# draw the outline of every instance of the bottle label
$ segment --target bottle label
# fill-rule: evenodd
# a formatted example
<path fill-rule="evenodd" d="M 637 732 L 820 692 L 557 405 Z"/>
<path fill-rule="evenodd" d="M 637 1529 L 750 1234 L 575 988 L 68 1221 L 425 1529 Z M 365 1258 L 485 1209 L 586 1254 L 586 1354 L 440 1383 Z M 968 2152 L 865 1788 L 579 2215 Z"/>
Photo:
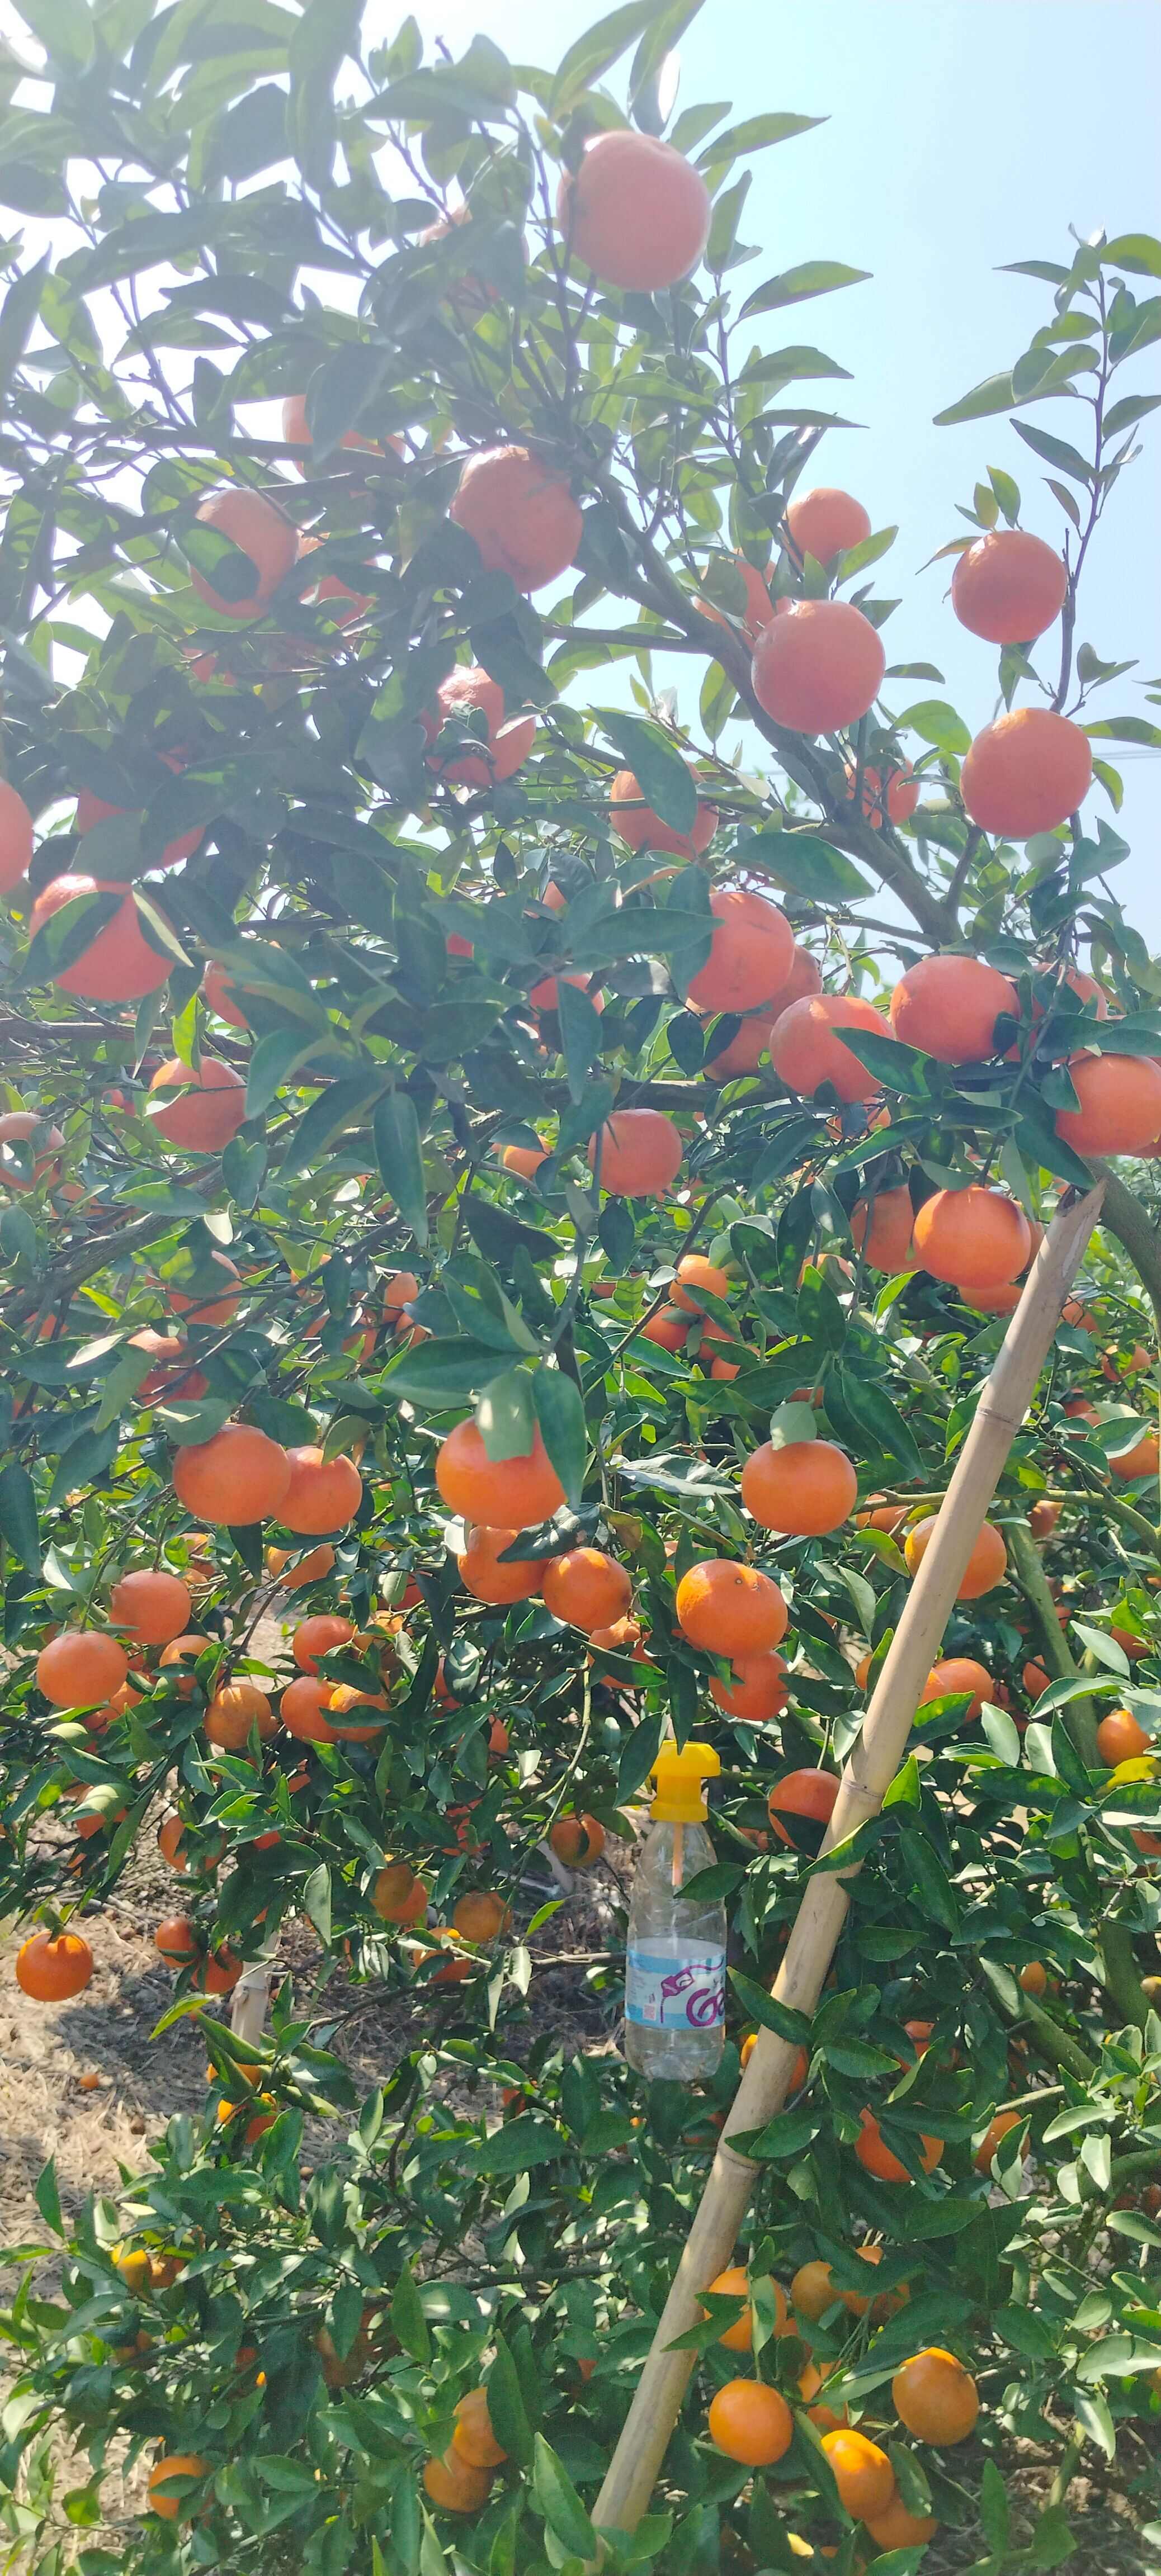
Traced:
<path fill-rule="evenodd" d="M 655 1936 L 648 1946 L 629 1946 L 626 1965 L 626 2019 L 631 2023 L 666 2030 L 713 2029 L 723 2022 L 725 2013 L 725 1948 L 707 1943 L 693 1949 L 678 1940 Z"/>

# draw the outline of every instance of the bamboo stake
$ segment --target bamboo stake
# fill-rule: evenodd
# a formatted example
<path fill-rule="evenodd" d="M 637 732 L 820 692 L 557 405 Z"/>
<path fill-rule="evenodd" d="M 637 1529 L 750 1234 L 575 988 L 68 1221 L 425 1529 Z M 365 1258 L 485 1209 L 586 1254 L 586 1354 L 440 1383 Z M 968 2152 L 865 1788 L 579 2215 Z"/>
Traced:
<path fill-rule="evenodd" d="M 1104 1183 L 1064 1202 L 1050 1225 L 980 1400 L 856 1744 L 846 1764 L 823 1849 L 842 1843 L 879 1809 L 902 1760 L 920 1693 L 937 1651 L 974 1544 L 1052 1340 L 1063 1304 L 1100 1213 Z M 671 2349 L 674 2339 L 701 2320 L 699 2294 L 731 2260 L 758 2168 L 729 2143 L 735 2134 L 760 2129 L 782 2107 L 796 2053 L 794 2044 L 762 2029 L 726 2121 L 702 2199 L 592 2518 L 608 2534 L 630 2534 L 647 2508 L 696 2356 Z M 798 2012 L 814 2013 L 848 1908 L 851 1869 L 809 1879 L 773 1989 L 777 1999 Z"/>

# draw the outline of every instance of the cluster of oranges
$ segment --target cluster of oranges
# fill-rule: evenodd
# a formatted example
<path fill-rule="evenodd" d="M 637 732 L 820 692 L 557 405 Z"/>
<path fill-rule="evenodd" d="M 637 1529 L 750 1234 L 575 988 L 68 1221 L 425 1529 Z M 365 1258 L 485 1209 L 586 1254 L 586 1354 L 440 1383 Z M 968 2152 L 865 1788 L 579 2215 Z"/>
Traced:
<path fill-rule="evenodd" d="M 846 2405 L 828 2402 L 837 2393 L 843 2370 L 825 2372 L 810 2358 L 797 2374 L 796 2393 L 817 2432 L 844 2512 L 863 2524 L 880 2551 L 926 2544 L 938 2528 L 934 2517 L 914 2515 L 903 2503 L 888 2453 L 870 2435 L 850 2424 Z M 947 2448 L 967 2439 L 975 2426 L 980 2402 L 974 2378 L 956 2356 L 942 2347 L 927 2347 L 911 2356 L 892 2376 L 892 2398 L 898 2419 L 918 2441 Z M 794 2432 L 794 2411 L 780 2389 L 762 2378 L 738 2376 L 718 2388 L 709 2405 L 707 2427 L 712 2442 L 729 2458 L 753 2470 L 775 2465 L 788 2451 Z M 759 2286 L 774 2306 L 774 2338 L 792 2337 L 810 2347 L 809 2327 L 841 2304 L 852 2317 L 889 2317 L 904 2303 L 907 2293 L 879 2294 L 837 2289 L 828 2264 L 815 2260 L 802 2266 L 791 2284 L 792 2315 L 781 2286 L 769 2278 Z M 743 2267 L 731 2267 L 708 2285 L 710 2297 L 734 2301 L 739 2312 L 717 2339 L 731 2354 L 750 2351 L 754 2328 L 754 2284 Z M 876 2244 L 857 2248 L 862 2259 L 877 2265 L 884 2249 Z"/>

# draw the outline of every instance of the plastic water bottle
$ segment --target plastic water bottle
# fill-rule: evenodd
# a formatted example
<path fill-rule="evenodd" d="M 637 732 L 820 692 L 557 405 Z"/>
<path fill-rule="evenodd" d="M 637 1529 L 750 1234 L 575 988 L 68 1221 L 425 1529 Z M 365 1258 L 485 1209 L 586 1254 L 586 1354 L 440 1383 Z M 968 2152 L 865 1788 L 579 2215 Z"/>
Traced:
<path fill-rule="evenodd" d="M 706 1830 L 705 1779 L 720 1771 L 720 1756 L 705 1744 L 689 1742 L 681 1750 L 665 1746 L 653 1766 L 655 1792 L 650 1811 L 652 1822 L 639 1853 L 630 1908 L 627 1951 L 625 2052 L 628 2062 L 645 2076 L 688 2083 L 712 2076 L 721 2059 L 724 2038 L 726 1918 L 723 1900 L 685 1897 L 684 1887 L 714 1863 L 714 1849 Z"/>

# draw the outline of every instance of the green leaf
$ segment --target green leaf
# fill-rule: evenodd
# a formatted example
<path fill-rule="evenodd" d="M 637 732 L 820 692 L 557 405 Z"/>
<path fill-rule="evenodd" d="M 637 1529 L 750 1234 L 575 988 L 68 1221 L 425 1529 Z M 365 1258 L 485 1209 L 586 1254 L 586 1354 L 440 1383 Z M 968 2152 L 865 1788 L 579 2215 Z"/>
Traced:
<path fill-rule="evenodd" d="M 29 1571 L 38 1574 L 42 1568 L 36 1500 L 31 1478 L 21 1463 L 14 1459 L 8 1461 L 0 1471 L 0 1532 L 19 1560 Z"/>
<path fill-rule="evenodd" d="M 859 901 L 872 892 L 871 884 L 852 861 L 826 841 L 813 834 L 770 828 L 738 835 L 733 854 L 738 864 L 757 867 L 787 892 L 803 896 L 823 906 Z"/>
<path fill-rule="evenodd" d="M 861 1064 L 890 1090 L 920 1100 L 932 1098 L 939 1080 L 939 1068 L 936 1061 L 901 1041 L 869 1031 L 843 1028 L 843 1041 Z"/>
<path fill-rule="evenodd" d="M 257 1041 L 249 1061 L 246 1097 L 246 1117 L 250 1119 L 263 1115 L 291 1073 L 302 1068 L 313 1052 L 313 1044 L 304 1042 L 301 1028 L 282 1028 L 269 1032 Z"/>
<path fill-rule="evenodd" d="M 740 321 L 858 282 L 866 282 L 871 273 L 856 270 L 834 261 L 813 260 L 803 263 L 766 282 L 744 302 L 738 317 Z"/>
<path fill-rule="evenodd" d="M 956 711 L 947 702 L 940 700 L 918 701 L 898 718 L 899 728 L 914 730 L 925 740 L 952 756 L 963 757 L 970 748 L 972 738 L 968 728 Z"/>
<path fill-rule="evenodd" d="M 478 2142 L 470 2151 L 470 2169 L 473 2175 L 501 2178 L 557 2159 L 564 2153 L 565 2143 L 559 2131 L 547 2122 L 532 2115 L 522 2115 Z"/>
<path fill-rule="evenodd" d="M 303 1910 L 314 1927 L 325 1949 L 330 1947 L 332 1927 L 331 1877 L 329 1865 L 322 1861 L 308 1876 L 302 1889 L 300 1902 Z"/>
<path fill-rule="evenodd" d="M 588 29 L 568 48 L 558 68 L 552 92 L 552 112 L 560 119 L 582 94 L 610 68 L 648 28 L 656 13 L 656 0 L 627 0 L 627 5 L 617 8 Z"/>
<path fill-rule="evenodd" d="M 62 2238 L 65 2234 L 54 2158 L 50 2157 L 38 2176 L 34 2189 L 34 2195 L 37 2207 L 49 2231 Z"/>
<path fill-rule="evenodd" d="M 697 167 L 710 171 L 743 155 L 761 150 L 795 137 L 819 125 L 828 119 L 786 113 L 770 112 L 757 115 L 719 134 L 697 157 Z"/>
<path fill-rule="evenodd" d="M 810 2017 L 787 2006 L 775 1998 L 767 1988 L 731 1967 L 729 1977 L 745 2013 L 762 2027 L 770 2029 L 778 2036 L 796 2046 L 810 2048 L 813 2029 Z"/>
<path fill-rule="evenodd" d="M 377 1164 L 385 1187 L 419 1248 L 426 1245 L 428 1238 L 428 1219 L 419 1117 L 414 1103 L 406 1092 L 395 1089 L 378 1102 L 373 1114 L 372 1129 Z"/>
<path fill-rule="evenodd" d="M 338 127 L 334 95 L 335 80 L 345 56 L 352 53 L 357 60 L 362 0 L 310 0 L 292 29 L 289 47 L 290 93 L 288 136 L 305 179 L 316 189 L 325 190 L 331 181 Z"/>
<path fill-rule="evenodd" d="M 842 1371 L 842 1398 L 855 1420 L 883 1452 L 897 1460 L 905 1480 L 922 1479 L 923 1467 L 919 1450 L 907 1423 L 879 1380 L 848 1367 Z"/>
<path fill-rule="evenodd" d="M 412 2360 L 425 2367 L 431 2358 L 431 2339 L 418 2288 L 410 2265 L 406 2262 L 402 2265 L 390 2304 L 390 2312 L 392 2328 L 398 2340 Z"/>
<path fill-rule="evenodd" d="M 497 2442 L 522 2469 L 531 2467 L 534 2455 L 534 2436 L 511 2351 L 502 2333 L 494 2336 L 494 2357 L 485 2382 L 489 2417 Z"/>
<path fill-rule="evenodd" d="M 587 1445 L 583 1401 L 574 1379 L 559 1368 L 541 1367 L 536 1370 L 531 1379 L 532 1403 L 547 1453 L 574 1510 L 581 1501 L 587 1460 Z"/>
<path fill-rule="evenodd" d="M 601 1049 L 601 1019 L 589 994 L 562 975 L 557 976 L 557 1011 L 569 1090 L 574 1103 L 583 1099 L 590 1070 L 599 1060 Z"/>
<path fill-rule="evenodd" d="M 493 1378 L 477 1402 L 475 1418 L 489 1459 L 496 1462 L 531 1455 L 534 1438 L 533 1380 L 525 1368 L 514 1367 Z"/>
<path fill-rule="evenodd" d="M 1123 430 L 1130 427 L 1161 405 L 1161 396 L 1136 396 L 1124 398 L 1113 405 L 1104 417 L 1104 431 L 1107 436 L 1115 437 Z"/>
<path fill-rule="evenodd" d="M 1055 466 L 1057 470 L 1087 485 L 1091 485 L 1093 478 L 1093 467 L 1075 448 L 1057 437 L 1027 423 L 1015 422 L 1014 427 L 1017 435 L 1043 460 Z"/>
<path fill-rule="evenodd" d="M 539 2432 L 535 2437 L 533 2483 L 537 2503 L 549 2528 L 567 2551 L 583 2561 L 597 2560 L 600 2546 L 593 2525 L 574 2486 L 557 2454 Z"/>
<path fill-rule="evenodd" d="M 1131 273 L 1161 277 L 1161 242 L 1154 237 L 1141 233 L 1130 233 L 1117 236 L 1106 244 L 1101 253 L 1101 265 L 1119 268 Z"/>
<path fill-rule="evenodd" d="M 391 1400 L 403 1400 L 426 1410 L 454 1409 L 473 1399 L 498 1373 L 496 1348 L 461 1335 L 453 1338 L 434 1337 L 390 1361 L 381 1381 L 383 1395 Z"/>
<path fill-rule="evenodd" d="M 966 395 L 934 416 L 934 426 L 954 425 L 982 417 L 1011 410 L 1014 400 L 1011 372 L 985 379 Z"/>
<path fill-rule="evenodd" d="M 677 832 L 689 833 L 694 825 L 698 792 L 684 756 L 672 738 L 658 724 L 618 711 L 593 709 L 595 717 L 637 779 L 644 800 L 661 821 Z"/>
<path fill-rule="evenodd" d="M 22 273 L 6 288 L 0 308 L 0 400 L 6 394 L 37 321 L 42 297 L 50 266 L 51 255 L 46 252 L 41 259 Z"/>

